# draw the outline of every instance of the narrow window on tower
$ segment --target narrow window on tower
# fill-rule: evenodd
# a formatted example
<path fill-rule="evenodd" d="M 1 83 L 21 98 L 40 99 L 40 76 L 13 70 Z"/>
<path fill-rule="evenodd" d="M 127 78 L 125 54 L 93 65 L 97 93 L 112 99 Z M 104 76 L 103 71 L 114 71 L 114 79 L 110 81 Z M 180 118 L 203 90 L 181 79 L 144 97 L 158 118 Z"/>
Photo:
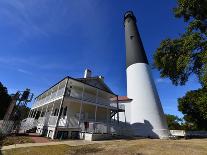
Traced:
<path fill-rule="evenodd" d="M 130 36 L 131 41 L 134 37 L 135 36 Z"/>

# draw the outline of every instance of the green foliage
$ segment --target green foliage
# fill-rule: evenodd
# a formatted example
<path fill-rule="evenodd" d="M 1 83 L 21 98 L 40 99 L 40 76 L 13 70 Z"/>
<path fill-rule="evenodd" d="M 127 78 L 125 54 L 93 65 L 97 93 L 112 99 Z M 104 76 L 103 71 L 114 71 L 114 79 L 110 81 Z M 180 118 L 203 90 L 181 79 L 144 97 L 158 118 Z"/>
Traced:
<path fill-rule="evenodd" d="M 183 17 L 185 22 L 190 22 L 190 24 L 189 24 L 192 29 L 199 29 L 202 33 L 206 32 L 206 28 L 207 28 L 206 24 L 207 14 L 207 1 L 205 0 L 178 0 L 178 6 L 173 10 L 176 17 L 180 18 Z"/>
<path fill-rule="evenodd" d="M 182 120 L 183 119 L 176 117 L 178 116 L 168 114 L 164 115 L 166 116 L 168 127 L 170 130 L 178 130 L 182 129 L 182 124 L 181 126 Z"/>
<path fill-rule="evenodd" d="M 1 82 L 0 83 L 0 120 L 3 119 L 4 116 L 11 101 L 11 98 L 8 94 L 7 88 L 3 86 Z"/>
<path fill-rule="evenodd" d="M 23 120 L 23 119 L 27 118 L 28 114 L 29 114 L 30 108 L 28 108 L 28 107 L 23 105 L 23 106 L 18 107 L 18 109 L 17 109 L 20 114 L 20 116 L 19 120 Z"/>
<path fill-rule="evenodd" d="M 201 89 L 195 90 L 187 92 L 185 96 L 181 98 L 178 99 L 179 104 L 178 107 L 179 111 L 180 111 L 184 114 L 184 118 L 189 125 L 192 124 L 193 124 L 193 128 L 191 129 L 202 130 L 207 130 L 207 89 L 203 88 Z"/>
<path fill-rule="evenodd" d="M 154 66 L 160 71 L 161 77 L 166 78 L 166 77 L 170 78 L 173 84 L 178 85 L 183 85 L 187 82 L 190 75 L 193 74 L 197 75 L 199 81 L 203 87 L 207 87 L 207 6 L 207 1 L 203 0 L 178 0 L 178 7 L 174 8 L 174 12 L 176 17 L 183 17 L 186 22 L 189 22 L 185 33 L 179 36 L 179 38 L 173 39 L 168 38 L 162 41 L 159 48 L 158 47 L 154 55 Z"/>
<path fill-rule="evenodd" d="M 178 85 L 184 85 L 188 80 L 189 76 L 193 74 L 197 76 L 202 88 L 197 90 L 187 92 L 185 96 L 178 99 L 179 104 L 178 108 L 184 115 L 185 123 L 182 128 L 193 130 L 203 130 L 203 129 L 207 130 L 207 0 L 177 0 L 177 6 L 173 10 L 175 17 L 179 18 L 183 18 L 187 24 L 186 31 L 177 38 L 171 39 L 169 38 L 162 41 L 156 51 L 154 55 L 154 65 L 160 72 L 161 77 L 166 78 L 170 78 L 173 84 Z"/>

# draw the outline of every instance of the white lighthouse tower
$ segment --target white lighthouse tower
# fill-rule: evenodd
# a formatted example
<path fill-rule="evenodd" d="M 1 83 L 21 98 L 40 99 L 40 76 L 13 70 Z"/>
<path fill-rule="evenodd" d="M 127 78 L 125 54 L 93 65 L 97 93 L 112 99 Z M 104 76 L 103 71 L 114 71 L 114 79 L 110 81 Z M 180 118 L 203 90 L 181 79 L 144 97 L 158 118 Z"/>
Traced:
<path fill-rule="evenodd" d="M 169 131 L 167 125 L 166 120 L 155 84 L 151 75 L 150 67 L 148 62 L 142 42 L 136 25 L 136 19 L 132 11 L 127 11 L 124 18 L 125 32 L 126 54 L 126 63 L 127 85 L 127 96 L 132 99 L 130 106 L 130 110 L 129 119 L 132 130 L 133 135 L 137 136 L 141 136 L 155 138 L 169 138 Z"/>

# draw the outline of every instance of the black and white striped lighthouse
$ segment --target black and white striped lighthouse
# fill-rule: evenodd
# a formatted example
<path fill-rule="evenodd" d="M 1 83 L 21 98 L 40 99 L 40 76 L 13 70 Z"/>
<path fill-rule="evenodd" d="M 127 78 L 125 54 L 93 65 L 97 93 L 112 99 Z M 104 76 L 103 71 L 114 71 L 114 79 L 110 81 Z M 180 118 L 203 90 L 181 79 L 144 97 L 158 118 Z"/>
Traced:
<path fill-rule="evenodd" d="M 165 117 L 159 97 L 156 88 L 154 81 L 152 77 L 149 64 L 146 55 L 139 33 L 136 24 L 136 18 L 131 10 L 125 13 L 124 19 L 125 33 L 126 55 L 126 63 L 127 85 L 127 96 L 133 100 L 130 104 L 130 109 L 129 113 L 130 116 L 129 121 L 131 125 L 133 135 L 138 136 L 142 136 L 156 138 L 169 138 L 169 131 L 167 126 Z"/>

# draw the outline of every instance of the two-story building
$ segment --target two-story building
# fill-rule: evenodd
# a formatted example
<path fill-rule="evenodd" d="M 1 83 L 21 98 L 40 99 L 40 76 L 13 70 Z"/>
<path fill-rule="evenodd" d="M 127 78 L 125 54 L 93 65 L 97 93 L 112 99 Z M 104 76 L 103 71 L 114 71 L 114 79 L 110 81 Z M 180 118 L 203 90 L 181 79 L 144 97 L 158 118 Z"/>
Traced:
<path fill-rule="evenodd" d="M 91 138 L 94 134 L 102 134 L 108 135 L 116 133 L 118 128 L 119 120 L 119 115 L 117 115 L 117 112 L 124 112 L 124 107 L 118 104 L 118 96 L 112 92 L 108 86 L 104 82 L 104 78 L 101 76 L 91 77 L 91 70 L 85 70 L 84 78 L 76 78 L 66 77 L 51 87 L 35 98 L 34 104 L 33 104 L 27 119 L 22 123 L 22 127 L 25 131 L 30 129 L 35 128 L 37 133 L 51 138 L 80 138 L 80 136 L 86 136 L 86 133 L 90 134 Z"/>

